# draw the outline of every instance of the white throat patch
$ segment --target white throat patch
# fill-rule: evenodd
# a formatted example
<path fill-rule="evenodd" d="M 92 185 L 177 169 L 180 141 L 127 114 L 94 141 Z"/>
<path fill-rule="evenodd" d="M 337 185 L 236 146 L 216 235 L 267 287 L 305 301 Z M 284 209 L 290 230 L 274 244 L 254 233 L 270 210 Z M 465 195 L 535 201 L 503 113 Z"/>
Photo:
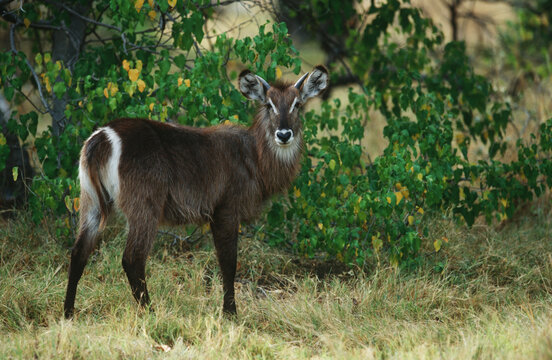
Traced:
<path fill-rule="evenodd" d="M 271 151 L 275 154 L 276 158 L 285 163 L 291 163 L 295 161 L 300 152 L 301 146 L 300 133 L 295 138 L 292 133 L 292 135 L 286 144 L 281 144 L 277 143 L 277 138 L 276 133 L 273 134 L 268 131 L 266 133 L 267 142 Z"/>

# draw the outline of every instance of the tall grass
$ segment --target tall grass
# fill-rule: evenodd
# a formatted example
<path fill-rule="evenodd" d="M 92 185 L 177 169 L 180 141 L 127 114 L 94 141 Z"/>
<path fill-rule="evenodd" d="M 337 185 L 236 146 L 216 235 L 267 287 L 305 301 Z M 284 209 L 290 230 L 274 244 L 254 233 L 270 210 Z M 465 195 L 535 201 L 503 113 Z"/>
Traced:
<path fill-rule="evenodd" d="M 549 199 L 529 206 L 510 223 L 496 228 L 478 224 L 471 229 L 455 225 L 445 219 L 429 218 L 433 232 L 429 238 L 447 236 L 449 242 L 436 254 L 428 238 L 418 268 L 405 270 L 395 269 L 385 264 L 368 264 L 365 271 L 349 270 L 339 265 L 307 260 L 266 247 L 253 232 L 241 238 L 237 287 L 238 317 L 229 319 L 221 315 L 222 289 L 215 257 L 208 241 L 194 249 L 177 249 L 169 239 L 159 238 L 148 263 L 148 283 L 155 312 L 145 312 L 135 304 L 121 266 L 125 235 L 124 226 L 117 222 L 108 228 L 100 248 L 91 258 L 78 289 L 75 320 L 67 321 L 62 318 L 62 306 L 66 282 L 69 249 L 46 227 L 33 227 L 24 214 L 13 220 L 6 221 L 0 232 L 0 358 L 202 358 L 288 359 L 301 358 L 361 359 L 382 358 L 411 359 L 425 358 L 450 359 L 482 358 L 531 359 L 552 358 L 552 250 Z"/>

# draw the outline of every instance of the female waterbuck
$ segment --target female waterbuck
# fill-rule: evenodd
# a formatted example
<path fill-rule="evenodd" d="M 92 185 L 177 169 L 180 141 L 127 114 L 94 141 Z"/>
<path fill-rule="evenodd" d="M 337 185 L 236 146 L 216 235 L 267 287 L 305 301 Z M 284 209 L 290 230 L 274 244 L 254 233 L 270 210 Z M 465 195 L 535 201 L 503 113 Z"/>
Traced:
<path fill-rule="evenodd" d="M 65 316 L 69 318 L 73 313 L 77 285 L 89 256 L 97 243 L 98 235 L 105 225 L 106 219 L 115 207 L 124 214 L 128 223 L 128 237 L 122 260 L 134 297 L 143 307 L 150 303 L 145 277 L 145 264 L 159 225 L 163 224 L 210 223 L 217 255 L 222 274 L 224 295 L 223 312 L 236 313 L 234 294 L 234 280 L 236 268 L 238 231 L 240 222 L 250 220 L 259 214 L 262 205 L 272 194 L 286 190 L 298 172 L 302 146 L 302 127 L 297 113 L 309 98 L 316 96 L 328 87 L 328 71 L 322 66 L 316 66 L 311 73 L 307 73 L 294 84 L 275 84 L 271 86 L 263 79 L 246 70 L 239 75 L 239 90 L 249 99 L 259 101 L 261 105 L 251 127 L 224 125 L 206 128 L 194 128 L 139 119 L 118 119 L 99 129 L 85 142 L 81 154 L 79 172 L 81 191 L 80 225 L 77 239 L 71 255 L 68 284 L 64 307 Z"/>

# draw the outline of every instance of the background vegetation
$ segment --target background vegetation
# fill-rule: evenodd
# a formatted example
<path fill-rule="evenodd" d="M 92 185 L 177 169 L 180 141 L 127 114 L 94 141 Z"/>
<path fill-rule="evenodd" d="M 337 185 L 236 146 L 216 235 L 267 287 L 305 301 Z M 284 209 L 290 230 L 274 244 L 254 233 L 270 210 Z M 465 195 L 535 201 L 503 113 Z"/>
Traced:
<path fill-rule="evenodd" d="M 510 21 L 495 27 L 494 43 L 467 46 L 464 38 L 476 25 L 485 30 L 493 25 L 470 5 L 490 2 L 453 0 L 439 2 L 448 12 L 448 23 L 436 26 L 421 2 L 390 0 L 383 2 L 313 0 L 268 2 L 244 1 L 237 6 L 246 13 L 230 24 L 228 11 L 237 1 L 126 1 L 62 2 L 54 0 L 21 2 L 0 0 L 5 49 L 0 54 L 3 124 L 0 146 L 3 206 L 25 205 L 4 223 L 0 253 L 0 327 L 5 357 L 83 357 L 218 356 L 222 352 L 238 357 L 494 357 L 550 357 L 550 251 L 548 189 L 551 183 L 552 121 L 547 120 L 550 77 L 548 26 L 551 14 L 548 1 L 505 2 L 512 15 Z M 162 231 L 150 267 L 156 314 L 142 314 L 133 305 L 119 265 L 125 226 L 118 222 L 111 225 L 81 287 L 82 314 L 76 323 L 60 321 L 68 248 L 73 242 L 78 205 L 77 160 L 82 141 L 96 128 L 117 117 L 145 117 L 161 121 L 203 126 L 229 122 L 248 124 L 255 109 L 234 88 L 237 73 L 246 66 L 270 81 L 307 70 L 315 58 L 330 68 L 332 88 L 325 98 L 303 114 L 307 147 L 302 172 L 288 193 L 275 199 L 258 222 L 242 229 L 238 302 L 244 311 L 236 323 L 222 320 L 212 299 L 220 297 L 216 267 L 203 229 L 188 228 L 182 232 Z M 254 32 L 241 33 L 249 22 Z M 466 20 L 475 22 L 463 32 Z"/>

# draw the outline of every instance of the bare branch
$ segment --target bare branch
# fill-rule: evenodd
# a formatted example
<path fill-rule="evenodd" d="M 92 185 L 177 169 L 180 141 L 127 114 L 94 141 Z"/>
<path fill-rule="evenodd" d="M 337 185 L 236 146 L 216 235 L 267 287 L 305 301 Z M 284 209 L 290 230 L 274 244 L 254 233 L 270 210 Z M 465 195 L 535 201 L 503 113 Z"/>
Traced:
<path fill-rule="evenodd" d="M 48 113 L 52 114 L 52 111 L 48 103 L 45 98 L 39 78 L 26 56 L 25 55 L 25 60 L 26 64 L 31 72 L 35 81 L 36 82 L 40 98 L 42 102 Z M 15 56 L 18 52 L 15 45 L 15 31 L 16 27 L 21 25 L 20 23 L 18 24 L 12 24 L 10 28 L 10 39 L 11 51 Z"/>

